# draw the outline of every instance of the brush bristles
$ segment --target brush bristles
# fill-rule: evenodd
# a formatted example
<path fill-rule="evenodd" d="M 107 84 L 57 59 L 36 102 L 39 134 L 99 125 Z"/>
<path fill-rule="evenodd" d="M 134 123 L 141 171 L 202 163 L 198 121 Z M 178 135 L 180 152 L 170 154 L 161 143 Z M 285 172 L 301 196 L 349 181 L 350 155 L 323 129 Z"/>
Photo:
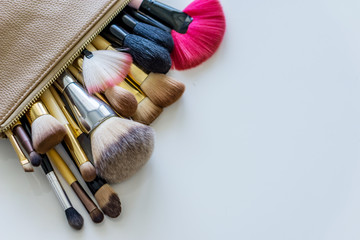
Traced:
<path fill-rule="evenodd" d="M 183 11 L 193 18 L 193 20 L 190 24 L 186 33 L 182 34 L 172 31 L 172 35 L 174 42 L 174 48 L 171 54 L 171 56 L 173 63 L 173 68 L 179 70 L 183 70 L 195 67 L 205 61 L 213 55 L 219 47 L 224 35 L 226 26 L 224 14 L 221 6 L 218 0 L 195 0 Z"/>
<path fill-rule="evenodd" d="M 117 112 L 122 116 L 125 117 L 131 117 L 136 112 L 137 106 L 138 105 L 135 96 L 124 88 L 117 86 L 113 86 L 115 87 L 109 88 L 104 92 L 107 99 L 115 110 Z"/>
<path fill-rule="evenodd" d="M 82 176 L 85 181 L 88 182 L 93 181 L 96 177 L 96 170 L 94 166 L 89 162 L 86 162 L 81 165 L 80 165 L 79 169 Z"/>
<path fill-rule="evenodd" d="M 41 164 L 42 158 L 37 152 L 31 152 L 29 155 L 31 164 L 34 166 L 39 166 Z"/>
<path fill-rule="evenodd" d="M 141 36 L 148 39 L 161 46 L 168 50 L 168 52 L 172 52 L 172 51 L 174 47 L 174 42 L 172 37 L 170 33 L 163 30 L 157 27 L 155 27 L 151 25 L 140 22 L 138 23 L 137 23 L 133 30 L 134 34 Z"/>
<path fill-rule="evenodd" d="M 23 165 L 22 166 L 25 172 L 33 172 L 34 170 L 31 164 L 29 163 L 27 163 Z"/>
<path fill-rule="evenodd" d="M 185 85 L 181 82 L 175 80 L 163 74 L 150 73 L 145 81 L 141 84 L 141 88 L 144 92 L 151 100 L 155 105 L 162 107 L 166 107 L 170 105 L 179 99 L 182 95 L 185 89 Z"/>
<path fill-rule="evenodd" d="M 50 149 L 54 147 L 62 141 L 66 134 L 66 130 L 64 126 L 56 119 L 50 115 L 42 115 L 33 121 L 31 125 L 32 133 L 32 140 L 34 149 L 39 153 L 43 154 L 50 150 Z"/>
<path fill-rule="evenodd" d="M 157 106 L 147 97 L 146 96 L 139 104 L 138 102 L 138 107 L 136 112 L 132 117 L 133 120 L 144 124 L 149 125 L 160 115 L 163 110 L 161 107 Z"/>
<path fill-rule="evenodd" d="M 156 44 L 149 40 L 139 36 L 132 34 L 126 36 L 124 43 L 124 46 L 130 48 L 130 54 L 132 55 L 134 62 L 142 68 L 145 72 L 166 73 L 170 70 L 172 63 L 170 55 L 168 51 L 163 47 Z"/>
<path fill-rule="evenodd" d="M 127 53 L 114 51 L 104 50 L 101 50 L 92 52 L 93 56 L 90 58 L 84 57 L 83 68 L 83 76 L 85 85 L 89 93 L 101 92 L 108 88 L 116 85 L 123 81 L 126 76 L 129 72 L 132 61 L 131 55 Z"/>
<path fill-rule="evenodd" d="M 71 207 L 67 209 L 66 208 L 65 212 L 69 225 L 78 230 L 82 228 L 84 220 L 83 219 L 81 215 L 72 207 Z"/>
<path fill-rule="evenodd" d="M 108 216 L 112 218 L 115 218 L 119 216 L 121 212 L 121 204 L 120 200 L 118 196 L 111 187 L 107 184 L 105 184 L 96 192 L 94 196 L 95 196 L 97 202 L 104 213 Z"/>
<path fill-rule="evenodd" d="M 90 211 L 90 216 L 93 222 L 95 223 L 99 223 L 103 221 L 104 217 L 103 213 L 97 208 L 95 209 L 91 212 Z"/>
<path fill-rule="evenodd" d="M 91 143 L 94 162 L 98 176 L 103 178 L 110 183 L 118 183 L 130 177 L 138 171 L 149 159 L 152 153 L 154 146 L 154 132 L 151 127 L 126 119 L 116 117 L 112 117 L 99 125 L 91 134 Z"/>

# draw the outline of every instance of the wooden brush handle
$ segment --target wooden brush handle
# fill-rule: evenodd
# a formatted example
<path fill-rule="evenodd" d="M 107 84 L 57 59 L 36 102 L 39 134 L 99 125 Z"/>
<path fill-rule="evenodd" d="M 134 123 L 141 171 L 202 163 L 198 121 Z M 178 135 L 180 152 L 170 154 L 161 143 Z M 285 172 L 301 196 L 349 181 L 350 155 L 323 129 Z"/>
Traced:
<path fill-rule="evenodd" d="M 53 148 L 46 153 L 48 157 L 49 157 L 51 161 L 59 171 L 68 184 L 70 185 L 77 180 L 67 165 L 57 152 Z"/>
<path fill-rule="evenodd" d="M 32 145 L 32 143 L 30 138 L 23 127 L 19 122 L 13 129 L 13 132 L 27 153 L 28 154 L 35 151 Z"/>

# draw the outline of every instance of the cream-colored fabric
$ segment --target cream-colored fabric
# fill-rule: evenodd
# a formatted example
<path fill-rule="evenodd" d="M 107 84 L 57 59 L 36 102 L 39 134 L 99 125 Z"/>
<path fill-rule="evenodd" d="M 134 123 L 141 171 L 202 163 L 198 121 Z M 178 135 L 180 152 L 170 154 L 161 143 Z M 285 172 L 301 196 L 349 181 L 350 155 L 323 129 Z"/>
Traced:
<path fill-rule="evenodd" d="M 102 21 L 104 21 L 105 16 L 109 16 L 116 6 L 126 1 L 106 0 L 47 0 L 43 1 L 29 0 L 3 0 L 0 5 L 0 109 L 0 127 L 10 119 L 22 107 L 29 101 L 30 96 L 44 84 L 44 80 L 51 75 L 52 71 L 61 64 L 65 62 L 64 58 L 80 44 L 94 27 Z"/>

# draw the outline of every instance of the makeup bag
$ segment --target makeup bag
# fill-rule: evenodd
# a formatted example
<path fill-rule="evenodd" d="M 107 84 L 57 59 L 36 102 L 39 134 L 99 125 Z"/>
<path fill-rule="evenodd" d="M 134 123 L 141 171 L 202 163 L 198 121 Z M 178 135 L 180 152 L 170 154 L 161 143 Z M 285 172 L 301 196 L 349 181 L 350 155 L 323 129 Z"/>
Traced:
<path fill-rule="evenodd" d="M 0 67 L 0 129 L 1 137 L 5 137 L 3 132 L 12 127 L 25 113 L 40 96 L 72 62 L 82 51 L 106 26 L 127 4 L 130 0 L 80 0 L 76 1 L 64 0 L 31 1 L 27 0 L 5 0 L 0 2 L 0 50 L 1 54 Z"/>

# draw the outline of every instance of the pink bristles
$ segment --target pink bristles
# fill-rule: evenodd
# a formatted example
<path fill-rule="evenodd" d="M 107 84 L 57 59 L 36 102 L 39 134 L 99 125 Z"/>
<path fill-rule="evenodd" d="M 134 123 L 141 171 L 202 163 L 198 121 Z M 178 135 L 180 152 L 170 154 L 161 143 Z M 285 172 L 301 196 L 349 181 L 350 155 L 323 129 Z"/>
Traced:
<path fill-rule="evenodd" d="M 190 24 L 186 33 L 182 34 L 172 30 L 172 35 L 174 42 L 174 48 L 171 54 L 173 65 L 172 67 L 178 70 L 183 70 L 195 67 L 210 58 L 217 50 L 223 38 L 226 26 L 224 14 L 221 6 L 218 0 L 195 0 L 185 8 L 184 12 L 193 18 L 193 20 Z"/>
<path fill-rule="evenodd" d="M 123 52 L 112 51 L 108 50 L 100 50 L 92 52 L 93 56 L 90 58 L 84 57 L 83 67 L 83 72 L 84 82 L 87 89 L 89 93 L 101 92 L 105 90 L 118 84 L 124 80 L 126 76 L 129 72 L 132 61 L 131 55 Z"/>

